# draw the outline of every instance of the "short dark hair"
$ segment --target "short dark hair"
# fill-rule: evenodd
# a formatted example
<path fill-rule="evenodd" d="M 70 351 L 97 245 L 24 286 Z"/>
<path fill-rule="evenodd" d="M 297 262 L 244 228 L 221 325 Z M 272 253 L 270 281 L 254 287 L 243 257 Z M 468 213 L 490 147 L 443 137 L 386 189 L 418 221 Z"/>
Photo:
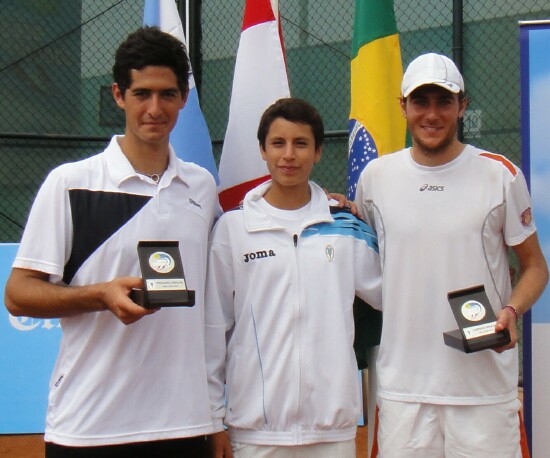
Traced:
<path fill-rule="evenodd" d="M 162 66 L 171 68 L 176 75 L 178 87 L 183 96 L 188 92 L 190 67 L 185 45 L 178 39 L 156 27 L 145 26 L 130 34 L 117 50 L 115 56 L 115 62 L 113 66 L 113 77 L 123 95 L 132 84 L 131 75 L 131 70 L 140 70 L 147 66 Z"/>
<path fill-rule="evenodd" d="M 291 122 L 308 125 L 311 127 L 315 141 L 315 148 L 317 149 L 322 146 L 324 139 L 324 127 L 322 118 L 316 109 L 306 101 L 298 98 L 289 97 L 280 99 L 267 108 L 262 115 L 257 132 L 257 136 L 260 146 L 265 150 L 265 143 L 267 135 L 272 123 L 279 117 Z"/>

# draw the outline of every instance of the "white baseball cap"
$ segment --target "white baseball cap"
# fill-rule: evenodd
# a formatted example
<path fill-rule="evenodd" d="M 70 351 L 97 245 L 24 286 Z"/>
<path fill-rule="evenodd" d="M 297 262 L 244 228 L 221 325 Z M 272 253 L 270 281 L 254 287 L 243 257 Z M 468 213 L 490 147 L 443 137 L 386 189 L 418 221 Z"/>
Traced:
<path fill-rule="evenodd" d="M 407 97 L 416 89 L 421 86 L 433 84 L 441 87 L 453 93 L 458 93 L 464 90 L 464 82 L 460 72 L 452 60 L 443 55 L 432 53 L 428 53 L 419 56 L 410 63 L 405 72 L 401 87 L 401 92 L 403 97 Z"/>

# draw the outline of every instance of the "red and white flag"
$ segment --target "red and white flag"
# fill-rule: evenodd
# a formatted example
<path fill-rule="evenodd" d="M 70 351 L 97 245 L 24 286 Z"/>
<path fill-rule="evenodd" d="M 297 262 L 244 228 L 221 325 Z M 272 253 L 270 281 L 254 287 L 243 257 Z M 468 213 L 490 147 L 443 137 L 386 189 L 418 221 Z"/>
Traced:
<path fill-rule="evenodd" d="M 220 186 L 220 202 L 224 210 L 236 207 L 250 189 L 269 178 L 269 173 L 260 153 L 256 134 L 261 115 L 267 107 L 280 98 L 290 96 L 282 36 L 279 26 L 278 0 L 246 0 L 242 30 L 236 60 L 228 122 L 219 168 Z"/>

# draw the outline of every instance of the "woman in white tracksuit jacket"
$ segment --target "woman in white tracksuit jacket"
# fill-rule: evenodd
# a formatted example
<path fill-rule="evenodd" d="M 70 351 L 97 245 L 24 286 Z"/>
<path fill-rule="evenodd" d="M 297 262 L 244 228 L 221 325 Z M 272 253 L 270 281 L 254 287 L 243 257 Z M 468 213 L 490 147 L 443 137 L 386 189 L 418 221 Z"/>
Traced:
<path fill-rule="evenodd" d="M 311 134 L 311 151 L 301 151 L 302 145 L 294 139 L 302 139 L 304 129 L 310 132 L 315 129 L 304 122 L 285 119 L 281 111 L 303 110 L 305 102 L 295 99 L 283 99 L 270 108 L 277 116 L 268 121 L 267 145 L 261 149 L 273 179 L 247 193 L 241 208 L 225 213 L 214 228 L 210 250 L 206 308 L 206 333 L 207 363 L 213 418 L 218 431 L 227 425 L 235 452 L 235 444 L 250 444 L 283 447 L 354 441 L 361 408 L 357 365 L 353 347 L 354 333 L 353 304 L 355 293 L 374 307 L 381 306 L 380 266 L 376 236 L 368 225 L 345 210 L 335 207 L 331 208 L 323 190 L 308 180 L 311 168 L 320 156 L 320 147 Z M 278 199 L 290 187 L 295 192 L 300 189 L 306 204 L 293 224 L 286 224 L 285 215 L 278 213 L 287 198 Z M 278 134 L 275 147 L 269 145 L 272 132 Z M 297 133 L 287 134 L 296 125 Z"/>

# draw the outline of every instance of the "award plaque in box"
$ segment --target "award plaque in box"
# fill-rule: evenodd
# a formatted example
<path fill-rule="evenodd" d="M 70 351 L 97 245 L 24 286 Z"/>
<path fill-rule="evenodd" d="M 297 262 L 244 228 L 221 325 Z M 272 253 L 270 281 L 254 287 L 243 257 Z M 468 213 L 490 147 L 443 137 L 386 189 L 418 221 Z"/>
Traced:
<path fill-rule="evenodd" d="M 133 301 L 146 308 L 153 308 L 183 306 L 193 306 L 195 302 L 195 291 L 187 289 L 179 248 L 179 241 L 140 241 L 137 248 L 140 265 L 145 287 L 144 289 L 133 289 L 130 296 Z"/>
<path fill-rule="evenodd" d="M 443 333 L 444 341 L 446 345 L 468 353 L 499 347 L 511 343 L 510 335 L 507 329 L 497 332 L 495 331 L 496 317 L 482 284 L 470 288 L 449 292 L 448 299 L 459 328 L 453 331 Z"/>

